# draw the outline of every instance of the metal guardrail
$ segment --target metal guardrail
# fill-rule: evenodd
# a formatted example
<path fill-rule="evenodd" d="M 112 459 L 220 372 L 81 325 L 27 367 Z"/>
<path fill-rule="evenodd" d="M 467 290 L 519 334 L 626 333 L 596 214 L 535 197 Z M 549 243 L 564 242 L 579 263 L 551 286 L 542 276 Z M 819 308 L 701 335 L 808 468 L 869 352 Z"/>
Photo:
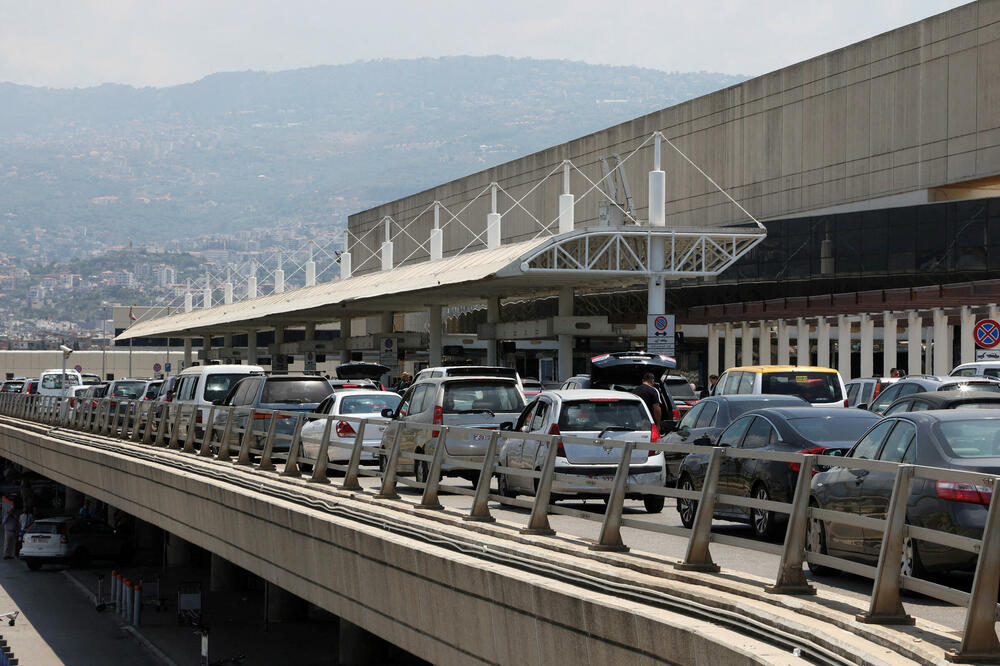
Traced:
<path fill-rule="evenodd" d="M 776 594 L 815 594 L 802 569 L 805 562 L 845 570 L 874 580 L 868 611 L 857 616 L 858 621 L 879 624 L 911 624 L 913 620 L 902 606 L 900 594 L 905 588 L 967 609 L 960 647 L 948 657 L 955 662 L 1000 661 L 1000 646 L 995 629 L 1000 566 L 1000 502 L 990 502 L 983 536 L 979 539 L 906 524 L 906 507 L 912 481 L 917 478 L 948 481 L 992 488 L 993 497 L 1000 497 L 1000 476 L 853 458 L 851 468 L 893 473 L 895 480 L 885 519 L 817 508 L 809 505 L 810 483 L 815 465 L 842 465 L 843 457 L 511 432 L 426 424 L 398 423 L 389 440 L 376 447 L 383 468 L 361 467 L 365 429 L 391 423 L 385 419 L 221 406 L 210 406 L 207 417 L 199 424 L 199 406 L 177 403 L 77 398 L 74 405 L 62 397 L 0 393 L 0 411 L 3 415 L 174 450 L 298 478 L 310 464 L 309 483 L 329 483 L 328 470 L 344 472 L 339 488 L 360 492 L 360 476 L 380 477 L 376 498 L 398 499 L 397 484 L 405 484 L 423 490 L 417 509 L 442 509 L 439 497 L 445 467 L 479 474 L 474 490 L 448 485 L 447 492 L 473 497 L 465 521 L 493 521 L 489 501 L 531 509 L 523 534 L 554 535 L 547 516 L 561 513 L 602 523 L 593 550 L 628 551 L 620 532 L 623 526 L 688 538 L 685 558 L 675 566 L 681 569 L 713 572 L 720 570 L 711 558 L 711 542 L 781 555 L 777 578 L 766 590 Z M 746 458 L 799 464 L 798 478 L 791 503 L 719 493 L 718 480 L 725 458 Z M 971 592 L 901 574 L 900 566 L 907 537 L 979 554 Z M 654 452 L 711 453 L 701 490 L 635 484 L 629 480 L 630 457 L 636 445 Z M 805 549 L 809 520 L 820 520 L 881 531 L 883 535 L 876 567 Z M 783 544 L 779 545 L 711 532 L 716 505 L 744 507 L 789 515 Z M 587 479 L 556 472 L 556 453 L 559 443 L 621 449 L 613 480 Z M 655 495 L 698 502 L 691 529 L 624 518 L 624 500 L 629 494 Z M 584 485 L 609 499 L 603 517 L 551 503 L 554 481 Z M 531 439 L 546 444 L 546 457 L 540 469 L 529 470 L 500 466 L 498 456 L 503 438 Z M 444 443 L 452 430 L 479 434 L 488 440 L 482 460 L 448 457 Z M 491 493 L 491 479 L 498 473 L 532 478 L 537 485 L 533 501 L 527 502 Z M 331 435 L 336 421 L 351 423 L 356 432 L 347 464 L 330 462 Z M 310 421 L 325 421 L 316 457 L 302 456 L 302 428 Z M 402 451 L 403 429 L 431 430 L 432 451 Z M 402 457 L 426 464 L 426 483 L 400 477 L 399 466 Z M 291 432 L 277 432 L 278 418 L 295 419 Z M 283 461 L 275 457 L 275 444 L 288 442 Z"/>

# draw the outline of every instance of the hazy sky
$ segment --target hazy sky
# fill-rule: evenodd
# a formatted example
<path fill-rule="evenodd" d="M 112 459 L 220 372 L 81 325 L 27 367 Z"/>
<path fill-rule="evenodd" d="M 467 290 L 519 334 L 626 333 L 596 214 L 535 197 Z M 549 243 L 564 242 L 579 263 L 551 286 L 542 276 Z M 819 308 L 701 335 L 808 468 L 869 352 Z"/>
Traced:
<path fill-rule="evenodd" d="M 214 72 L 252 69 L 270 71 L 372 59 L 451 55 L 500 55 L 578 60 L 596 64 L 635 65 L 665 70 L 703 70 L 756 76 L 963 4 L 952 0 L 507 0 L 503 2 L 472 0 L 380 0 L 376 2 L 328 0 L 0 0 L 0 81 L 55 87 L 89 86 L 109 81 L 150 87 L 189 82 Z"/>

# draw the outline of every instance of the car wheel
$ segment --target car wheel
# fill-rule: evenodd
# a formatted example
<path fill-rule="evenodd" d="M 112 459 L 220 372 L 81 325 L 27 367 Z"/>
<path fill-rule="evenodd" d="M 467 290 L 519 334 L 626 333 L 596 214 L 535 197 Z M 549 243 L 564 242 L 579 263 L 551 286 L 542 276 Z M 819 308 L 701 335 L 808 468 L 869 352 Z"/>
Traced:
<path fill-rule="evenodd" d="M 30 571 L 35 571 L 39 570 L 41 566 L 41 562 L 35 559 L 24 559 L 25 563 Z"/>
<path fill-rule="evenodd" d="M 908 537 L 904 539 L 900 574 L 914 578 L 921 578 L 925 577 L 926 571 L 920 559 L 916 542 L 914 539 Z"/>
<path fill-rule="evenodd" d="M 822 520 L 815 518 L 810 518 L 807 525 L 806 542 L 806 551 L 819 554 L 826 555 L 827 553 L 825 526 Z M 838 573 L 837 570 L 830 567 L 809 562 L 808 565 L 811 572 L 815 575 L 830 575 Z M 811 507 L 818 508 L 817 502 L 810 502 Z"/>
<path fill-rule="evenodd" d="M 380 454 L 378 460 L 378 466 L 379 472 L 383 475 L 385 474 L 387 467 L 387 459 L 385 455 Z"/>
<path fill-rule="evenodd" d="M 751 524 L 755 536 L 759 539 L 769 539 L 774 535 L 775 529 L 775 525 L 774 512 L 760 509 L 752 509 L 750 514 L 751 520 Z M 768 490 L 762 483 L 758 483 L 754 488 L 752 492 L 752 497 L 759 500 L 770 501 L 770 496 Z"/>
<path fill-rule="evenodd" d="M 645 495 L 643 498 L 644 507 L 647 513 L 654 514 L 660 513 L 664 507 L 665 501 L 665 497 L 660 495 Z"/>
<path fill-rule="evenodd" d="M 516 497 L 517 493 L 513 491 L 510 487 L 508 475 L 504 473 L 497 473 L 497 481 L 498 493 L 501 497 L 510 498 Z"/>
<path fill-rule="evenodd" d="M 683 526 L 689 529 L 693 526 L 698 504 L 696 500 L 681 498 L 677 498 L 677 509 Z M 690 477 L 686 475 L 680 479 L 679 489 L 693 491 L 696 490 Z"/>
<path fill-rule="evenodd" d="M 298 469 L 301 474 L 311 474 L 314 468 L 312 464 L 306 463 L 298 463 Z"/>

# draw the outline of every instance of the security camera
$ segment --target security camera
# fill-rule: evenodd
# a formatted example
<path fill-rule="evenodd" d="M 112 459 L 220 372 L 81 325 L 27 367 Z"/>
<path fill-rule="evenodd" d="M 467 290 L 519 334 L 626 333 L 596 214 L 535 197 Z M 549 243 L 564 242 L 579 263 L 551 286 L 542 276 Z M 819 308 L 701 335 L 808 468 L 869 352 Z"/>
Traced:
<path fill-rule="evenodd" d="M 65 345 L 60 345 L 60 349 L 64 355 L 68 356 L 72 354 L 73 353 L 73 349 Z"/>

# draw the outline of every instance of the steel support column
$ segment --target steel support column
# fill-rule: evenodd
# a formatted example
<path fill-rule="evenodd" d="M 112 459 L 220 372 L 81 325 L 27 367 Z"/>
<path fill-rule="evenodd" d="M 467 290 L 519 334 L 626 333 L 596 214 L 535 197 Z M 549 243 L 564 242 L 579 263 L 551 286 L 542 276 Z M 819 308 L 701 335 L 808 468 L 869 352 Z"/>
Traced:
<path fill-rule="evenodd" d="M 574 337 L 570 334 L 559 334 L 558 339 L 559 348 L 558 352 L 559 378 L 562 382 L 573 375 L 573 355 Z M 569 287 L 564 287 L 560 289 L 558 300 L 558 316 L 563 317 L 572 317 L 574 312 L 573 305 L 573 289 Z M 493 348 L 495 353 L 496 346 L 494 341 Z"/>
<path fill-rule="evenodd" d="M 428 310 L 429 320 L 429 366 L 434 367 L 442 365 L 442 305 L 431 305 Z"/>
<path fill-rule="evenodd" d="M 838 315 L 838 369 L 844 381 L 848 380 L 852 377 L 851 368 L 851 355 L 852 323 L 843 315 Z"/>

